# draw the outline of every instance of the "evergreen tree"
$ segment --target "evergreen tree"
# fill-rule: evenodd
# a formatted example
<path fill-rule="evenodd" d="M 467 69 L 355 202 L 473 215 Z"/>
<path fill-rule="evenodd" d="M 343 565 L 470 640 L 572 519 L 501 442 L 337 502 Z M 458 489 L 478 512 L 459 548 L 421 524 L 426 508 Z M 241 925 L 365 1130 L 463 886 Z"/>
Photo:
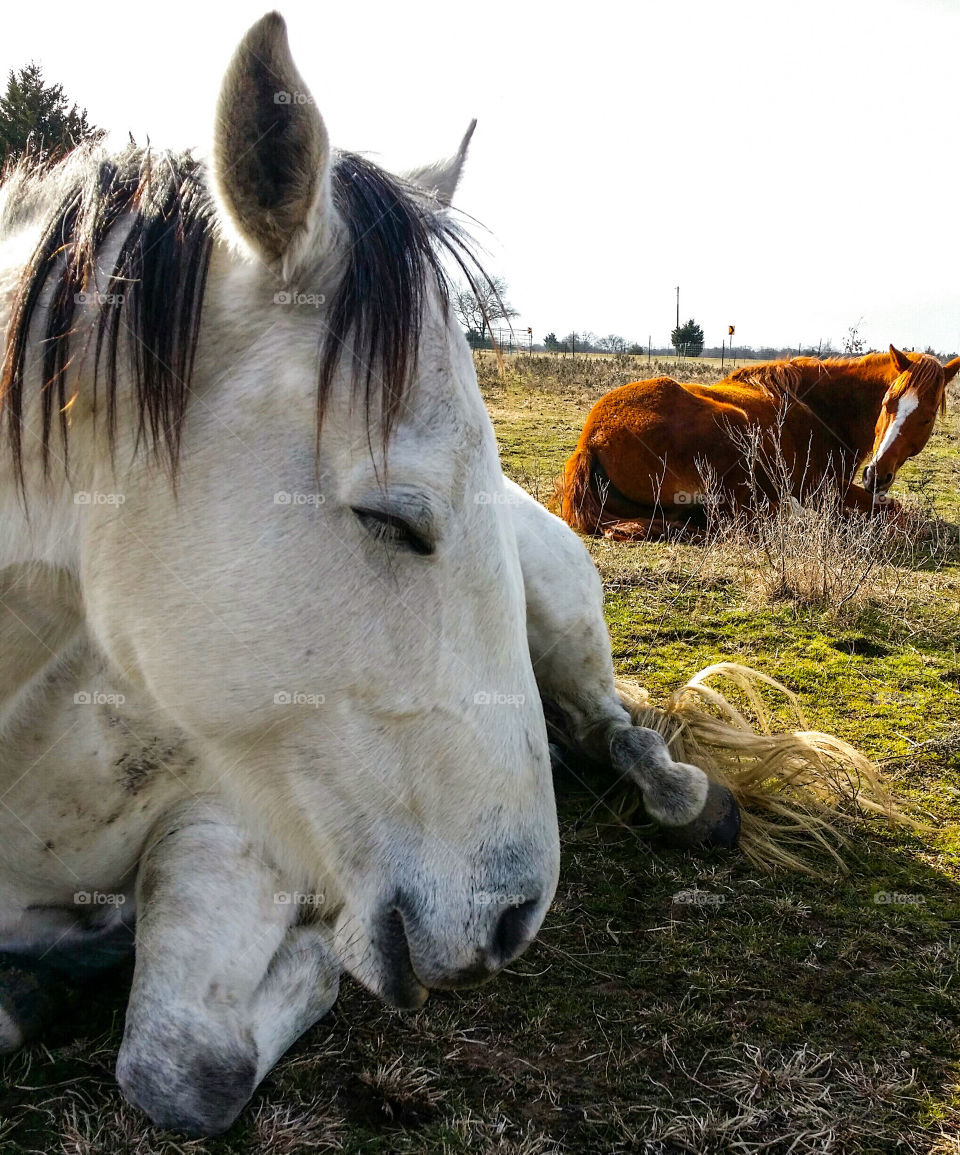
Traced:
<path fill-rule="evenodd" d="M 704 345 L 704 334 L 702 328 L 691 318 L 686 324 L 674 329 L 671 335 L 671 342 L 679 356 L 701 356 Z"/>
<path fill-rule="evenodd" d="M 17 73 L 10 71 L 5 94 L 0 97 L 0 162 L 17 160 L 28 152 L 41 152 L 49 157 L 62 156 L 84 140 L 99 139 L 104 133 L 89 123 L 86 110 L 70 104 L 61 85 L 46 85 L 40 65 L 32 62 Z"/>

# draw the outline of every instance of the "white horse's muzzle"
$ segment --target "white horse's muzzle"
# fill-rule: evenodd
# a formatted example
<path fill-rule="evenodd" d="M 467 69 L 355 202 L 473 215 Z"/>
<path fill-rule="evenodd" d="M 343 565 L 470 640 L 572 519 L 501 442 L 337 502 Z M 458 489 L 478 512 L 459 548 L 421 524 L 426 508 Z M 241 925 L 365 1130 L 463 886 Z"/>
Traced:
<path fill-rule="evenodd" d="M 472 950 L 464 951 L 462 940 L 449 949 L 425 926 L 417 914 L 409 912 L 412 904 L 401 895 L 396 903 L 382 909 L 376 919 L 372 938 L 374 949 L 380 956 L 380 968 L 383 984 L 377 993 L 393 1006 L 412 1009 L 423 1004 L 430 989 L 457 989 L 480 985 L 516 958 L 532 943 L 548 909 L 553 887 L 547 895 L 497 892 L 490 895 L 483 918 L 475 924 L 473 937 L 476 944 Z"/>

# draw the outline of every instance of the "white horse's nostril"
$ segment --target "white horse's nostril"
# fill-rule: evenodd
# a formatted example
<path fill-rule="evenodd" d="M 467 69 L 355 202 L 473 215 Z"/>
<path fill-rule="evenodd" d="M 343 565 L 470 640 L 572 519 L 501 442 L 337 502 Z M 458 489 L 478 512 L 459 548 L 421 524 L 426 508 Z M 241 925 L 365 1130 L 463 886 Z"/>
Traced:
<path fill-rule="evenodd" d="M 540 896 L 538 895 L 517 905 L 507 907 L 498 921 L 494 931 L 490 952 L 491 960 L 496 967 L 503 966 L 517 956 L 531 942 L 534 916 L 540 902 Z"/>

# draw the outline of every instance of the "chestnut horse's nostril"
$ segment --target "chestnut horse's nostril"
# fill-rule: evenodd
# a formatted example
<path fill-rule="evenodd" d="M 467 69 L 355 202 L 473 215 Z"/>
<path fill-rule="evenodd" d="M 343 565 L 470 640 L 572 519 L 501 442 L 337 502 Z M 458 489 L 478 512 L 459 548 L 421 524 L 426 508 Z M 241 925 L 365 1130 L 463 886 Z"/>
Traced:
<path fill-rule="evenodd" d="M 891 485 L 894 479 L 894 472 L 888 472 L 882 476 L 877 475 L 876 467 L 872 464 L 865 467 L 863 471 L 863 484 L 866 489 L 874 492 L 883 491 Z"/>
<path fill-rule="evenodd" d="M 516 905 L 508 906 L 503 912 L 495 927 L 490 952 L 492 960 L 496 966 L 502 966 L 516 957 L 532 938 L 533 920 L 534 913 L 539 906 L 540 898 L 539 894 Z"/>

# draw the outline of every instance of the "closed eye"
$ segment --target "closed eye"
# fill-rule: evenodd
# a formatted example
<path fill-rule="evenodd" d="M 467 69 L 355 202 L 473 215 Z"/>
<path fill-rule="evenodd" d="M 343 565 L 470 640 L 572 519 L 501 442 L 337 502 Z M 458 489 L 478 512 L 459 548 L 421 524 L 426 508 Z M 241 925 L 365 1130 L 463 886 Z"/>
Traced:
<path fill-rule="evenodd" d="M 435 552 L 434 544 L 426 539 L 421 533 L 402 517 L 382 511 L 373 509 L 353 507 L 353 512 L 366 530 L 377 541 L 394 548 L 405 549 L 422 556 L 428 556 Z"/>

